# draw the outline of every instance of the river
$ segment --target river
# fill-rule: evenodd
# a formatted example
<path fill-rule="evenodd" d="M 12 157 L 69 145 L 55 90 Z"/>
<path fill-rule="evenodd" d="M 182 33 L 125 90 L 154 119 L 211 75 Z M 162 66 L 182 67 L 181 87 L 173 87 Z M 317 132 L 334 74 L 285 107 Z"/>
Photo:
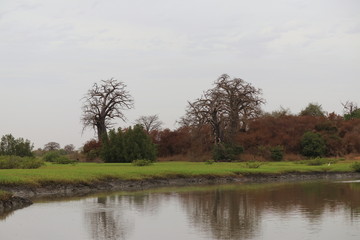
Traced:
<path fill-rule="evenodd" d="M 34 204 L 29 207 L 15 211 L 9 214 L 0 216 L 0 240 L 60 240 L 68 239 L 85 240 L 122 239 L 126 240 L 145 239 L 157 240 L 212 239 L 237 239 L 241 240 L 264 239 L 283 239 L 302 240 L 306 239 L 327 240 L 360 240 L 360 181 L 314 181 L 312 182 L 222 185 L 167 188 L 162 188 L 143 191 L 110 193 L 79 198 L 58 199 L 54 200 L 44 199 L 35 200 Z"/>

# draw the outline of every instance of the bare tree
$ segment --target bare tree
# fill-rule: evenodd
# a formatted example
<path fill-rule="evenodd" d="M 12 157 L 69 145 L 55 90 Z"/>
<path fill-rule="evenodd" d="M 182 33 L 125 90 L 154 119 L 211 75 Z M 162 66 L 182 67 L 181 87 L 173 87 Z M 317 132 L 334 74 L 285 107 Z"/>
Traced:
<path fill-rule="evenodd" d="M 222 104 L 227 116 L 227 128 L 228 136 L 232 137 L 236 132 L 241 131 L 246 131 L 248 127 L 248 120 L 253 118 L 257 116 L 261 113 L 260 105 L 266 102 L 260 96 L 262 93 L 261 89 L 255 88 L 250 84 L 239 78 L 230 79 L 230 75 L 224 74 L 218 78 L 218 79 L 215 83 L 215 90 L 222 100 L 221 104 Z"/>
<path fill-rule="evenodd" d="M 184 125 L 192 125 L 201 126 L 205 124 L 210 124 L 213 130 L 214 142 L 217 143 L 224 141 L 232 141 L 235 134 L 240 131 L 246 131 L 248 126 L 248 121 L 261 113 L 260 105 L 264 103 L 264 100 L 260 97 L 261 93 L 261 90 L 254 87 L 250 84 L 239 78 L 230 79 L 228 75 L 224 74 L 215 81 L 213 88 L 205 92 L 202 97 L 193 102 L 188 102 L 188 106 L 186 111 L 186 115 L 179 121 Z"/>
<path fill-rule="evenodd" d="M 359 108 L 358 107 L 356 103 L 351 101 L 346 101 L 345 103 L 341 103 L 343 107 L 344 115 L 348 114 L 350 115 L 355 111 Z"/>
<path fill-rule="evenodd" d="M 91 127 L 96 129 L 99 142 L 103 136 L 107 136 L 107 129 L 113 126 L 112 119 L 119 118 L 125 121 L 125 117 L 122 110 L 133 108 L 133 100 L 131 96 L 126 89 L 126 85 L 123 83 L 112 78 L 108 80 L 101 80 L 100 84 L 96 83 L 93 86 L 84 97 L 84 103 L 82 108 L 83 112 L 82 118 L 81 118 L 84 128 Z"/>
<path fill-rule="evenodd" d="M 180 120 L 180 124 L 185 125 L 193 125 L 199 127 L 201 127 L 206 124 L 210 124 L 213 130 L 214 142 L 217 143 L 221 142 L 223 139 L 223 130 L 224 126 L 225 114 L 223 106 L 221 103 L 221 99 L 219 99 L 220 95 L 216 94 L 213 90 L 207 90 L 202 97 L 193 102 L 188 102 L 188 105 L 185 116 Z"/>
<path fill-rule="evenodd" d="M 64 147 L 64 151 L 69 154 L 69 153 L 73 153 L 75 150 L 75 146 L 73 144 L 69 144 L 65 146 Z"/>
<path fill-rule="evenodd" d="M 60 148 L 60 144 L 56 142 L 50 142 L 44 145 L 44 150 L 47 151 L 52 151 L 59 150 Z"/>
<path fill-rule="evenodd" d="M 143 127 L 146 131 L 148 133 L 154 130 L 160 130 L 163 124 L 163 122 L 159 119 L 158 115 L 151 115 L 149 116 L 141 116 L 137 119 L 135 120 L 136 124 L 142 125 Z"/>
<path fill-rule="evenodd" d="M 355 119 L 359 119 L 360 117 L 360 109 L 355 102 L 346 101 L 348 102 L 344 103 L 342 103 L 344 110 L 344 119 L 346 120 Z"/>

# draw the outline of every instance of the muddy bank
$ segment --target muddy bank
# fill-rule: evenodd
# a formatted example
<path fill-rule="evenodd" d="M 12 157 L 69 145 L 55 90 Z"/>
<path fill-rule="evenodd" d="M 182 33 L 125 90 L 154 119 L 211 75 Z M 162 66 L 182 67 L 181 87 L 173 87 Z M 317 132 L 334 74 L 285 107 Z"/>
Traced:
<path fill-rule="evenodd" d="M 345 173 L 327 172 L 311 172 L 309 173 L 295 173 L 273 174 L 260 174 L 234 175 L 225 177 L 213 176 L 183 177 L 177 177 L 162 179 L 151 179 L 131 181 L 127 180 L 111 179 L 90 183 L 65 184 L 61 183 L 48 183 L 41 186 L 0 186 L 0 189 L 10 192 L 19 197 L 32 199 L 46 197 L 62 197 L 81 196 L 93 193 L 113 191 L 119 191 L 140 190 L 159 187 L 174 186 L 200 185 L 213 184 L 238 183 L 273 182 L 280 182 L 303 181 L 321 179 L 333 180 L 348 179 L 360 179 L 360 173 L 350 172 Z"/>
<path fill-rule="evenodd" d="M 0 214 L 1 214 L 26 207 L 32 204 L 32 201 L 28 199 L 16 196 L 13 196 L 8 199 L 4 200 L 0 200 Z"/>

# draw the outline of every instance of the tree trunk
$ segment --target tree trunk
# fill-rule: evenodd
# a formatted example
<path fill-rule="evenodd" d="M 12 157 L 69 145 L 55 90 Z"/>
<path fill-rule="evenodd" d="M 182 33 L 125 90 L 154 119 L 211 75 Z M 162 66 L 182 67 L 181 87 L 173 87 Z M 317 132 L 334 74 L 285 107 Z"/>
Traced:
<path fill-rule="evenodd" d="M 97 129 L 98 136 L 98 140 L 100 143 L 105 136 L 106 140 L 108 136 L 107 135 L 107 130 L 105 124 L 106 123 L 99 123 L 96 125 Z"/>

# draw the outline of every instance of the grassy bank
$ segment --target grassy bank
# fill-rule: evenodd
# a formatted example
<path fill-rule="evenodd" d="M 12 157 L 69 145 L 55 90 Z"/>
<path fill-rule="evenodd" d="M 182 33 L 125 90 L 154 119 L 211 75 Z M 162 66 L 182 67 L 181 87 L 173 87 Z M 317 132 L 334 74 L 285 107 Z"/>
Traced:
<path fill-rule="evenodd" d="M 138 167 L 130 164 L 118 163 L 111 164 L 97 163 L 80 163 L 76 165 L 68 165 L 48 164 L 37 169 L 0 169 L 0 189 L 2 185 L 42 185 L 52 183 L 91 183 L 112 178 L 127 180 L 141 180 L 159 178 L 190 177 L 203 176 L 231 176 L 251 174 L 278 174 L 292 172 L 349 172 L 353 171 L 350 162 L 342 161 L 329 165 L 311 166 L 305 163 L 283 162 L 275 162 L 265 163 L 258 167 L 247 163 L 220 163 L 206 164 L 202 162 L 161 162 L 145 167 Z"/>

